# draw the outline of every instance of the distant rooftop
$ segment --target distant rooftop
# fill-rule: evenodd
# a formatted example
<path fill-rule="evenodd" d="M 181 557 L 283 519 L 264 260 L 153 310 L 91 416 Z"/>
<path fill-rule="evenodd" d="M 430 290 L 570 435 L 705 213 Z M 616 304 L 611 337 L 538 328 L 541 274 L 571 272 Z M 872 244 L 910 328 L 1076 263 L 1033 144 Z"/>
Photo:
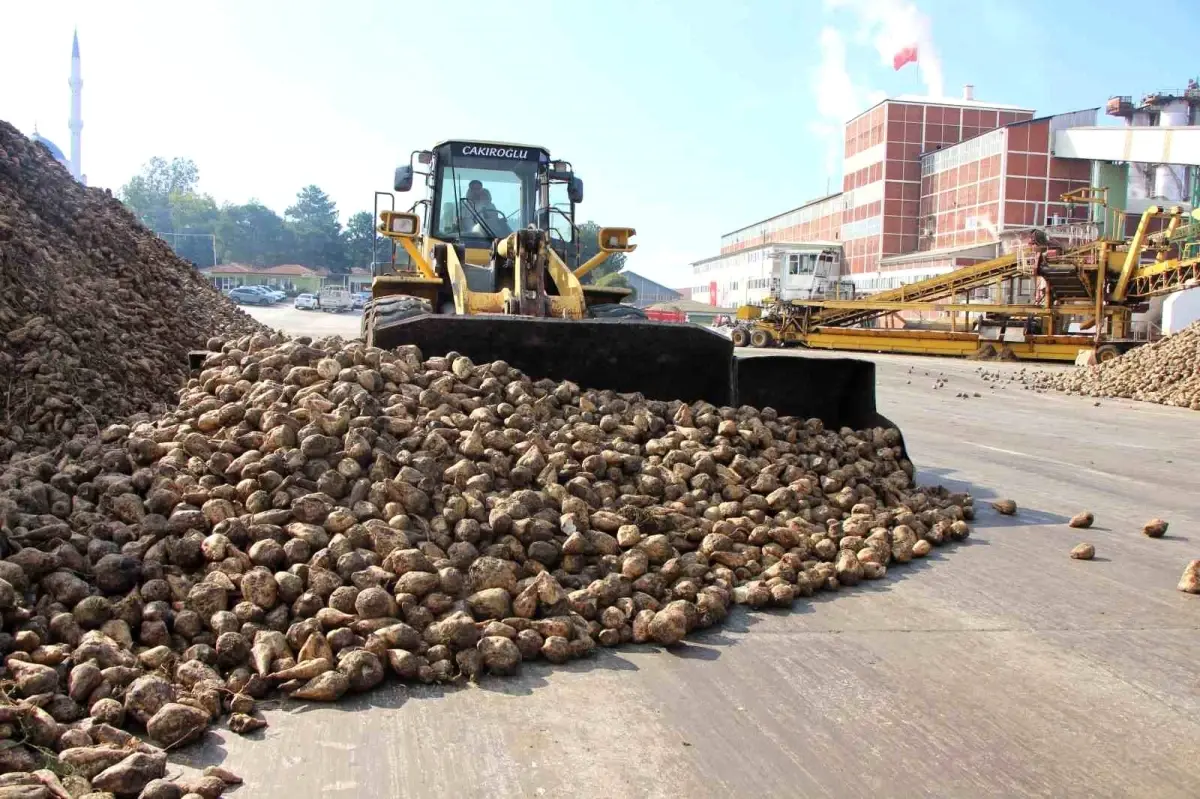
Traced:
<path fill-rule="evenodd" d="M 723 308 L 685 298 L 657 303 L 649 306 L 646 310 L 663 311 L 677 311 L 685 313 L 718 314 L 731 315 L 736 312 L 737 308 Z"/>
<path fill-rule="evenodd" d="M 900 95 L 889 100 L 896 102 L 906 102 L 966 107 L 1004 110 L 1027 111 L 1032 113 L 1034 109 L 1014 105 L 981 101 L 973 99 L 966 99 L 959 97 L 935 97 L 916 95 Z"/>
<path fill-rule="evenodd" d="M 945 106 L 950 107 L 967 108 L 1034 113 L 1034 109 L 1026 108 L 1014 105 L 981 101 L 972 98 L 956 97 L 948 96 L 940 97 L 906 94 L 884 99 L 853 117 L 851 121 L 858 119 L 868 114 L 875 109 L 889 102 Z"/>
<path fill-rule="evenodd" d="M 789 214 L 820 203 L 839 196 L 843 193 L 841 192 L 835 192 L 829 194 L 823 195 L 808 201 L 794 208 L 748 224 L 723 234 L 722 238 L 727 237 L 764 223 L 787 216 Z"/>
<path fill-rule="evenodd" d="M 819 250 L 843 247 L 843 242 L 834 240 L 811 240 L 802 242 L 776 241 L 769 241 L 741 248 L 737 250 L 712 256 L 689 263 L 693 267 L 759 250 L 778 249 L 789 251 Z"/>

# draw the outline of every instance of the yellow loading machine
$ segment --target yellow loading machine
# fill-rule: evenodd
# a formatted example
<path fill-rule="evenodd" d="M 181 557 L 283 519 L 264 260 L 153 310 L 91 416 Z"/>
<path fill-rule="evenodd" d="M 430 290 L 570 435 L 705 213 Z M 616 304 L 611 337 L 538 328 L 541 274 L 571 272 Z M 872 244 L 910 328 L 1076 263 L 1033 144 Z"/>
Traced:
<path fill-rule="evenodd" d="M 1194 240 L 1200 226 L 1194 210 L 1188 236 L 1181 235 L 1182 209 L 1152 206 L 1143 213 L 1134 236 L 1127 241 L 1101 238 L 1068 249 L 1057 248 L 1039 230 L 998 258 L 854 300 L 823 299 L 782 301 L 770 298 L 760 307 L 746 306 L 739 310 L 740 325 L 731 334 L 736 346 L 766 347 L 792 344 L 822 349 L 1028 360 L 1076 361 L 1081 351 L 1093 353 L 1097 360 L 1106 361 L 1146 340 L 1131 336 L 1132 313 L 1147 310 L 1149 298 L 1195 284 L 1200 274 L 1200 243 Z M 1041 302 L 1023 305 L 956 301 L 976 290 L 1022 278 L 1042 281 Z M 931 312 L 949 315 L 950 330 L 891 329 L 862 326 L 899 312 Z M 1150 233 L 1153 220 L 1166 218 L 1165 229 Z"/>
<path fill-rule="evenodd" d="M 362 336 L 369 345 L 388 349 L 414 343 L 427 354 L 460 353 L 479 363 L 502 360 L 532 376 L 574 381 L 584 387 L 641 393 L 651 399 L 705 400 L 720 405 L 770 406 L 783 415 L 818 418 L 831 427 L 894 426 L 876 412 L 874 365 L 860 360 L 774 356 L 737 359 L 729 338 L 697 325 L 649 321 L 641 310 L 621 302 L 630 290 L 587 284 L 589 273 L 612 254 L 634 251 L 633 228 L 601 227 L 596 255 L 581 260 L 574 212 L 583 199 L 583 184 L 568 161 L 553 158 L 544 147 L 501 142 L 454 139 L 412 154 L 408 165 L 396 169 L 395 191 L 408 192 L 422 175 L 428 194 L 406 211 L 395 211 L 395 194 L 376 193 L 377 231 L 391 243 L 388 261 L 374 264 L 371 297 L 363 313 Z"/>

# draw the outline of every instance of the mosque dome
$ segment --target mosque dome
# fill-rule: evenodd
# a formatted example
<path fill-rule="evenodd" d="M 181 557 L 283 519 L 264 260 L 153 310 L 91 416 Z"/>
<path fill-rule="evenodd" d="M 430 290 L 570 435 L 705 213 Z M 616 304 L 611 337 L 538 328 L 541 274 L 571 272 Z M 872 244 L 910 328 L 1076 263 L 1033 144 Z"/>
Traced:
<path fill-rule="evenodd" d="M 56 160 L 65 165 L 69 162 L 62 151 L 55 143 L 35 132 L 31 138 L 34 141 L 41 144 L 47 148 Z"/>

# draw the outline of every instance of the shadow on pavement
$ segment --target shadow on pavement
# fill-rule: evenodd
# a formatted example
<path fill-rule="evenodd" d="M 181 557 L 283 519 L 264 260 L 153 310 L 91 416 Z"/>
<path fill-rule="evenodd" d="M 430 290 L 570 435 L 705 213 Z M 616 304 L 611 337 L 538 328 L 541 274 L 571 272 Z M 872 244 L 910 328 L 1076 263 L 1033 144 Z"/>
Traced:
<path fill-rule="evenodd" d="M 976 519 L 971 522 L 972 528 L 993 528 L 1051 525 L 1065 525 L 1071 517 L 1060 514 L 1022 507 L 1019 501 L 1016 514 L 1009 516 L 1002 515 L 991 508 L 991 503 L 1003 497 L 989 488 L 982 487 L 970 482 L 952 477 L 953 471 L 942 468 L 918 469 L 917 476 L 917 485 L 941 485 L 953 492 L 970 494 L 975 502 Z"/>

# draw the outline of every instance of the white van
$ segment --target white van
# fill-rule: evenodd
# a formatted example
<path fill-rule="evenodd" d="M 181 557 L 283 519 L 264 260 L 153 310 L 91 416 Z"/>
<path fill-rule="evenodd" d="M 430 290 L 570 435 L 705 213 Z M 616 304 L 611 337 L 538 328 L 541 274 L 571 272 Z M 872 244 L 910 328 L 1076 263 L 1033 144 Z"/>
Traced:
<path fill-rule="evenodd" d="M 318 298 L 318 308 L 325 312 L 336 313 L 353 309 L 353 300 L 351 295 L 345 288 L 331 287 L 321 289 Z"/>

